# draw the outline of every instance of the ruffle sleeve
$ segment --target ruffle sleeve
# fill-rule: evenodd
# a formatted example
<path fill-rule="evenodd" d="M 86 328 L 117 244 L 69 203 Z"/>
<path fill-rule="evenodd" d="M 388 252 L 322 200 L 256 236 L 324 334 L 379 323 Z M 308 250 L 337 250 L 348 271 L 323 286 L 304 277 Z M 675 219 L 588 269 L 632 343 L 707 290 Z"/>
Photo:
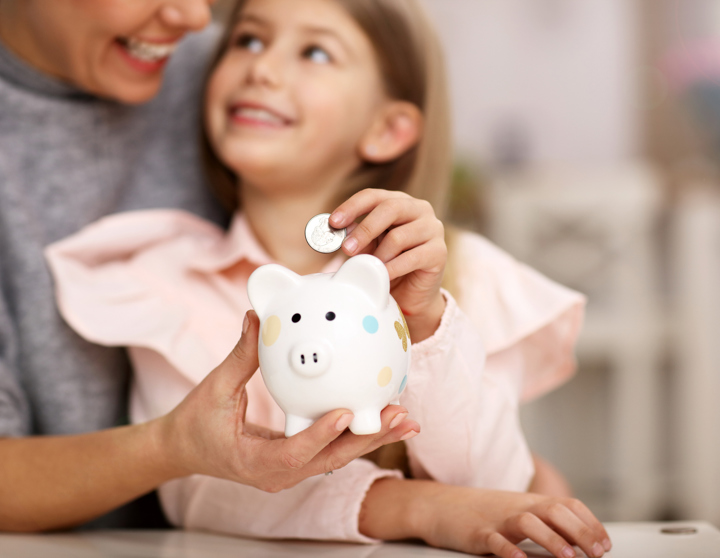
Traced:
<path fill-rule="evenodd" d="M 536 271 L 518 261 L 479 235 L 462 232 L 457 240 L 453 257 L 453 281 L 457 286 L 456 297 L 460 306 L 475 325 L 485 346 L 488 359 L 509 350 L 520 356 L 523 364 L 522 374 L 518 381 L 522 401 L 532 400 L 556 388 L 572 376 L 576 367 L 574 350 L 581 328 L 584 315 L 585 297 L 548 279 Z"/>
<path fill-rule="evenodd" d="M 102 345 L 149 348 L 162 355 L 177 369 L 196 384 L 218 363 L 217 355 L 227 352 L 211 350 L 218 341 L 211 334 L 224 324 L 207 324 L 191 318 L 191 308 L 180 286 L 192 277 L 185 264 L 209 247 L 217 244 L 223 233 L 218 227 L 188 213 L 177 210 L 148 210 L 118 214 L 104 218 L 73 235 L 47 247 L 44 254 L 55 280 L 57 304 L 63 317 L 83 338 Z M 239 335 L 239 327 L 232 323 L 232 335 L 223 343 L 230 344 L 229 351 Z"/>

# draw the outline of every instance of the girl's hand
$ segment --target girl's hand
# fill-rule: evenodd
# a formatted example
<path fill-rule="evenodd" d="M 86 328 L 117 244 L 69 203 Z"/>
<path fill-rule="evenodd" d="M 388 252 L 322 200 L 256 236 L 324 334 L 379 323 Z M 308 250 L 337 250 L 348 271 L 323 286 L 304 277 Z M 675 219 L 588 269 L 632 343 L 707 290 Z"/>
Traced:
<path fill-rule="evenodd" d="M 331 226 L 338 228 L 348 227 L 350 233 L 344 242 L 343 249 L 347 255 L 352 256 L 362 253 L 372 254 L 385 263 L 390 277 L 392 295 L 401 307 L 406 318 L 413 342 L 419 342 L 432 335 L 439 325 L 445 306 L 440 289 L 447 257 L 443 224 L 436 216 L 429 202 L 416 199 L 402 192 L 373 189 L 366 189 L 351 197 L 335 210 L 330 219 Z M 355 220 L 363 215 L 367 216 L 356 226 L 352 226 Z"/>
<path fill-rule="evenodd" d="M 420 537 L 430 545 L 475 554 L 493 553 L 503 558 L 526 558 L 526 554 L 515 545 L 527 537 L 546 549 L 557 558 L 573 558 L 577 554 L 571 545 L 577 545 L 590 557 L 599 557 L 612 548 L 609 536 L 600 522 L 581 501 L 570 498 L 555 498 L 534 494 L 478 489 L 446 485 L 432 481 L 382 479 L 373 484 L 361 510 L 361 532 L 369 536 L 384 539 Z M 406 517 L 406 525 L 398 524 Z"/>
<path fill-rule="evenodd" d="M 349 410 L 331 411 L 304 431 L 288 438 L 280 433 L 244 422 L 247 403 L 246 384 L 258 368 L 257 352 L 259 321 L 255 312 L 249 311 L 242 338 L 229 357 L 206 377 L 171 413 L 155 421 L 159 433 L 156 438 L 172 477 L 201 474 L 223 478 L 272 492 L 291 487 L 308 477 L 341 468 L 354 459 L 383 445 L 411 437 L 421 430 L 415 421 L 406 420 L 407 410 L 398 406 L 388 406 L 381 412 L 382 429 L 377 435 L 357 436 L 345 430 L 354 416 Z"/>

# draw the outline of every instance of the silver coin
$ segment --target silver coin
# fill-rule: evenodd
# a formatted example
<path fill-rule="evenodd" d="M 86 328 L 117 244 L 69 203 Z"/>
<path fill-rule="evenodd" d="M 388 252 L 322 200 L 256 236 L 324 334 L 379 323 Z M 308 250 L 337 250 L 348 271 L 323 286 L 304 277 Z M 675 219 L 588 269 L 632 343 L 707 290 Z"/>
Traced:
<path fill-rule="evenodd" d="M 311 219 L 306 226 L 305 233 L 306 240 L 309 246 L 316 251 L 322 253 L 331 253 L 340 249 L 343 242 L 347 235 L 346 229 L 334 229 L 329 224 L 329 219 L 331 214 L 326 213 L 317 215 Z"/>

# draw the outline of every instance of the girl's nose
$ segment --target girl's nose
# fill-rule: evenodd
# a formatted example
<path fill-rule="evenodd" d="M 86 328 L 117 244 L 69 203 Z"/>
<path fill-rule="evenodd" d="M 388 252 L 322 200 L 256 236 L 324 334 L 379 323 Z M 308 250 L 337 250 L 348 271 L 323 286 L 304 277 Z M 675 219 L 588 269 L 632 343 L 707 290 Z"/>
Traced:
<path fill-rule="evenodd" d="M 276 88 L 280 86 L 282 82 L 281 76 L 282 72 L 280 56 L 271 50 L 267 50 L 255 56 L 248 77 L 251 83 L 271 88 Z"/>
<path fill-rule="evenodd" d="M 190 31 L 197 31 L 202 29 L 210 23 L 212 16 L 210 6 L 215 3 L 215 0 L 166 0 L 161 7 L 159 14 L 164 24 L 174 28 L 180 28 Z"/>

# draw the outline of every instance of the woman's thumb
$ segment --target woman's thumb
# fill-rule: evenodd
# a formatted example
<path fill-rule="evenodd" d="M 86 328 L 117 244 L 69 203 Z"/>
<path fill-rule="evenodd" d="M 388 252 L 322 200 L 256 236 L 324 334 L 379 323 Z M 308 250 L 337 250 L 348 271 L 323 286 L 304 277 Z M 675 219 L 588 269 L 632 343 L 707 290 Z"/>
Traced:
<path fill-rule="evenodd" d="M 255 311 L 249 310 L 245 316 L 243 324 L 242 336 L 230 354 L 221 366 L 227 369 L 227 373 L 231 374 L 234 382 L 239 382 L 246 383 L 258 368 L 259 364 L 258 359 L 258 341 L 259 319 Z"/>

